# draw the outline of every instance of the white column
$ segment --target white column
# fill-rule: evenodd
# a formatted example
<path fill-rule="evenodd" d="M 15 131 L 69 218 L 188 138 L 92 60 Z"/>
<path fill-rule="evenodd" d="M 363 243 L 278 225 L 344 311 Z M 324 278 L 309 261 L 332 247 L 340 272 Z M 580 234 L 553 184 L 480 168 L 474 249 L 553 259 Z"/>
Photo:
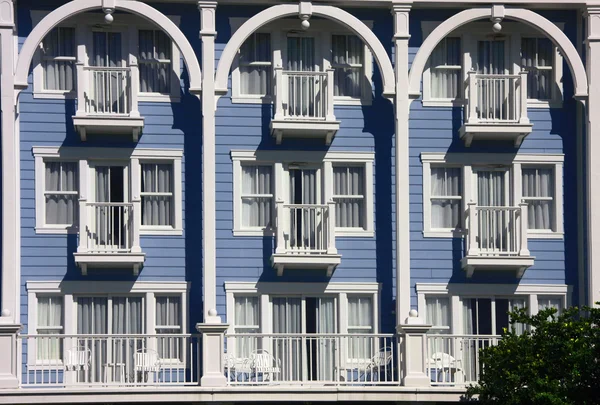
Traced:
<path fill-rule="evenodd" d="M 284 85 L 283 69 L 281 66 L 277 66 L 274 68 L 275 72 L 275 90 L 276 88 L 275 97 L 275 119 L 280 120 L 284 118 L 284 89 L 287 84 L 286 82 Z"/>
<path fill-rule="evenodd" d="M 530 252 L 528 248 L 528 203 L 519 203 L 520 213 L 519 217 L 520 224 L 519 228 L 520 234 L 519 236 L 520 240 L 520 245 L 519 256 L 529 256 Z"/>
<path fill-rule="evenodd" d="M 477 241 L 478 225 L 478 215 L 475 202 L 470 202 L 467 204 L 468 208 L 468 245 L 467 256 L 475 256 L 479 255 L 479 250 Z"/>
<path fill-rule="evenodd" d="M 225 363 L 224 338 L 229 325 L 222 323 L 204 323 L 196 325 L 196 330 L 202 334 L 202 376 L 200 381 L 200 385 L 210 387 L 227 386 L 227 380 L 224 369 Z M 210 311 L 211 316 L 217 317 L 215 310 Z"/>
<path fill-rule="evenodd" d="M 0 308 L 1 312 L 0 320 L 4 322 L 11 322 L 18 323 L 20 319 L 20 191 L 19 134 L 16 130 L 16 92 L 12 91 L 14 87 L 14 74 L 15 40 L 13 34 L 14 25 L 13 18 L 13 5 L 11 0 L 2 0 L 0 5 L 3 7 L 8 6 L 9 13 L 0 13 L 1 84 L 2 88 L 0 106 L 2 117 L 1 141 L 2 145 L 2 250 L 1 254 L 2 266 L 1 270 L 2 280 L 1 303 Z"/>
<path fill-rule="evenodd" d="M 409 316 L 402 325 L 398 325 L 397 330 L 398 334 L 402 336 L 401 343 L 401 353 L 405 356 L 401 365 L 403 374 L 402 385 L 409 387 L 430 387 L 430 379 L 426 373 L 427 349 L 427 332 L 431 329 L 431 325 L 426 325 L 423 319 L 419 317 L 417 311 L 413 309 L 410 311 Z"/>
<path fill-rule="evenodd" d="M 589 6 L 587 10 L 587 69 L 589 89 L 587 108 L 587 133 L 586 140 L 587 146 L 586 167 L 587 189 L 587 228 L 588 246 L 587 250 L 588 276 L 588 296 L 587 304 L 592 305 L 600 300 L 600 158 L 600 119 L 596 110 L 600 107 L 600 79 L 594 77 L 599 74 L 600 64 L 600 7 Z"/>
<path fill-rule="evenodd" d="M 130 163 L 131 171 L 131 178 L 133 179 L 131 187 L 132 195 L 131 201 L 132 205 L 132 212 L 128 215 L 133 215 L 133 219 L 131 222 L 133 227 L 132 231 L 131 252 L 134 253 L 142 253 L 140 237 L 140 233 L 142 221 L 141 210 L 141 166 L 138 158 L 132 158 Z"/>
<path fill-rule="evenodd" d="M 202 42 L 202 109 L 203 121 L 202 125 L 203 131 L 203 152 L 202 156 L 203 166 L 202 180 L 203 184 L 203 202 L 202 207 L 203 213 L 203 309 L 205 322 L 209 320 L 209 310 L 216 310 L 216 196 L 215 187 L 216 183 L 215 144 L 215 109 L 214 79 L 215 69 L 214 63 L 215 53 L 215 42 L 216 30 L 215 23 L 216 1 L 198 1 L 201 27 L 200 34 Z"/>
<path fill-rule="evenodd" d="M 409 57 L 408 53 L 409 29 L 409 20 L 410 2 L 395 2 L 393 4 L 395 55 L 396 84 L 395 123 L 396 134 L 395 143 L 395 165 L 396 185 L 395 189 L 396 217 L 396 310 L 397 324 L 401 323 L 402 317 L 409 313 L 410 307 L 410 260 L 409 199 L 409 114 L 410 102 L 408 94 L 408 75 Z"/>
<path fill-rule="evenodd" d="M 467 122 L 472 124 L 478 122 L 477 115 L 477 102 L 478 96 L 477 85 L 478 87 L 477 79 L 475 71 L 472 70 L 468 72 L 468 77 L 467 81 L 468 85 L 468 91 L 467 112 L 468 110 L 467 118 Z"/>

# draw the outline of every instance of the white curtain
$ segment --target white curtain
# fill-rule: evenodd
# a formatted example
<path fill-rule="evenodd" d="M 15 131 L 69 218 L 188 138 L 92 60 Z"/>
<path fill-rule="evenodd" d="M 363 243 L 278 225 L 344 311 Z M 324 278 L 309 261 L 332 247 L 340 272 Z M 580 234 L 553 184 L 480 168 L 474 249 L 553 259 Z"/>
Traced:
<path fill-rule="evenodd" d="M 476 333 L 474 326 L 474 300 L 468 299 L 463 299 L 463 333 L 468 335 Z"/>
<path fill-rule="evenodd" d="M 125 221 L 127 220 L 125 207 L 105 204 L 95 207 L 95 214 L 95 243 L 101 247 L 108 248 L 116 246 L 125 246 Z M 95 191 L 96 202 L 100 203 L 123 202 L 124 198 L 123 170 L 123 166 L 96 166 L 95 171 L 96 176 Z"/>
<path fill-rule="evenodd" d="M 74 66 L 76 57 L 75 36 L 75 29 L 70 27 L 58 27 L 50 31 L 44 39 L 42 43 L 42 64 L 44 71 L 44 88 L 47 90 L 56 90 L 71 91 L 74 87 Z M 56 60 L 59 56 L 62 60 Z M 66 58 L 70 58 L 70 60 L 63 60 Z"/>
<path fill-rule="evenodd" d="M 46 224 L 75 224 L 77 220 L 78 208 L 78 165 L 74 162 L 46 162 L 45 166 L 46 216 Z"/>
<path fill-rule="evenodd" d="M 335 302 L 334 298 L 322 297 L 317 299 L 317 327 L 316 333 L 323 335 L 329 335 L 320 337 L 317 348 L 317 371 L 316 380 L 323 381 L 333 381 L 335 374 L 335 354 L 338 349 L 335 339 L 331 335 L 336 332 L 335 311 Z"/>
<path fill-rule="evenodd" d="M 460 226 L 461 216 L 461 201 L 460 197 L 462 193 L 461 186 L 461 168 L 432 167 L 431 170 L 431 193 L 432 197 L 431 218 L 431 224 L 432 228 L 455 228 Z M 439 197 L 450 197 L 448 196 L 459 197 L 452 199 Z"/>
<path fill-rule="evenodd" d="M 445 297 L 430 297 L 426 299 L 426 316 L 427 322 L 435 327 L 445 327 L 445 329 L 437 329 L 437 333 L 450 333 L 450 313 L 449 298 Z"/>
<path fill-rule="evenodd" d="M 240 93 L 250 95 L 267 95 L 271 93 L 272 72 L 271 65 L 272 58 L 271 45 L 271 38 L 269 33 L 255 33 L 246 40 L 240 49 L 240 61 L 239 65 L 241 88 Z"/>
<path fill-rule="evenodd" d="M 362 85 L 364 50 L 364 46 L 361 39 L 354 35 L 332 35 L 332 65 L 334 68 L 334 95 L 359 98 L 362 92 Z"/>
<path fill-rule="evenodd" d="M 442 40 L 437 46 L 432 53 L 430 61 L 431 70 L 431 92 L 433 98 L 455 98 L 459 97 L 462 83 L 462 64 L 461 43 L 460 38 L 453 37 L 449 37 Z"/>
<path fill-rule="evenodd" d="M 273 332 L 280 335 L 274 341 L 274 352 L 275 358 L 280 360 L 282 369 L 281 378 L 286 381 L 300 381 L 303 377 L 302 372 L 303 368 L 302 358 L 303 348 L 301 339 L 296 335 L 302 333 L 302 317 L 301 298 L 274 297 L 272 301 L 273 307 Z M 283 339 L 281 335 L 289 335 L 289 339 Z"/>
<path fill-rule="evenodd" d="M 560 297 L 552 297 L 548 296 L 546 297 L 542 296 L 538 296 L 538 309 L 539 311 L 544 310 L 549 308 L 553 308 L 557 310 L 559 315 L 562 310 L 562 298 Z"/>
<path fill-rule="evenodd" d="M 494 250 L 506 251 L 514 249 L 513 240 L 508 238 L 508 229 L 514 229 L 513 218 L 506 211 L 498 210 L 487 210 L 479 212 L 478 224 L 479 230 L 479 249 L 485 250 L 496 251 Z M 482 170 L 477 172 L 478 200 L 478 205 L 483 207 L 496 206 L 505 206 L 505 171 L 486 171 Z"/>
<path fill-rule="evenodd" d="M 143 302 L 142 297 L 112 297 L 112 335 L 139 335 L 144 333 L 144 319 Z M 116 338 L 110 342 L 112 360 L 114 364 L 124 364 L 126 375 L 131 376 L 135 375 L 135 353 L 147 348 L 146 338 L 138 336 L 126 337 L 121 336 Z M 111 376 L 113 380 L 121 377 L 115 371 L 115 375 Z"/>
<path fill-rule="evenodd" d="M 528 99 L 548 100 L 552 98 L 553 56 L 553 45 L 549 38 L 522 38 L 521 45 L 521 68 L 528 72 L 527 79 L 527 89 Z"/>
<path fill-rule="evenodd" d="M 108 333 L 108 302 L 107 298 L 101 297 L 79 297 L 77 300 L 77 333 L 82 334 L 105 335 Z M 105 381 L 105 375 L 107 368 L 103 366 L 108 363 L 108 343 L 106 338 L 96 337 L 87 337 L 85 338 L 80 338 L 78 345 L 70 350 L 84 350 L 88 353 L 91 363 L 90 370 L 81 370 L 78 374 L 78 382 L 101 382 Z"/>
<path fill-rule="evenodd" d="M 497 80 L 493 81 L 485 80 L 479 84 L 479 92 L 478 111 L 480 119 L 502 119 L 515 118 L 507 114 L 514 114 L 514 109 L 509 108 L 509 101 L 514 98 L 514 94 L 508 93 L 511 91 L 509 86 L 505 86 L 504 82 Z M 487 75 L 502 75 L 506 73 L 505 56 L 505 40 L 486 40 L 484 41 L 478 41 L 478 54 L 477 73 Z"/>
<path fill-rule="evenodd" d="M 241 296 L 235 298 L 234 322 L 236 333 L 259 333 L 260 329 L 260 322 L 259 301 L 258 297 L 247 297 Z M 247 358 L 259 347 L 257 338 L 251 336 L 247 337 L 236 337 L 236 354 L 238 358 Z"/>
<path fill-rule="evenodd" d="M 290 246 L 298 248 L 317 248 L 317 243 L 315 235 L 317 228 L 320 228 L 323 218 L 317 216 L 315 210 L 309 210 L 300 208 L 290 211 L 291 218 L 290 241 Z M 317 169 L 294 169 L 289 171 L 290 175 L 290 201 L 292 204 L 313 205 L 318 203 L 319 198 L 317 194 Z"/>
<path fill-rule="evenodd" d="M 159 334 L 174 334 L 183 333 L 181 323 L 182 312 L 181 309 L 181 296 L 156 296 L 156 332 Z M 183 345 L 184 341 L 180 338 L 171 336 L 171 337 L 158 338 L 158 350 L 159 358 L 164 359 L 182 359 Z"/>
<path fill-rule="evenodd" d="M 273 209 L 272 204 L 273 199 L 272 182 L 272 166 L 244 165 L 242 168 L 242 225 L 245 227 L 269 227 L 272 223 L 272 213 Z"/>
<path fill-rule="evenodd" d="M 364 227 L 364 168 L 362 167 L 355 167 L 333 166 L 334 184 L 334 199 L 336 203 L 336 227 Z"/>
<path fill-rule="evenodd" d="M 172 54 L 171 52 L 172 46 L 170 38 L 162 31 L 158 30 L 139 30 L 139 61 L 140 91 L 158 93 L 169 94 L 170 92 L 172 69 Z"/>
<path fill-rule="evenodd" d="M 522 171 L 522 193 L 524 198 L 528 203 L 528 224 L 530 229 L 552 229 L 553 223 L 554 185 L 554 177 L 553 170 L 549 168 L 523 168 Z"/>
<path fill-rule="evenodd" d="M 350 337 L 350 341 L 348 347 L 348 356 L 352 359 L 359 359 L 363 360 L 370 359 L 374 355 L 373 350 L 373 340 L 367 335 L 373 333 L 373 305 L 372 298 L 368 297 L 348 297 L 348 333 L 361 335 L 363 336 L 354 336 Z"/>
<path fill-rule="evenodd" d="M 173 226 L 173 221 L 173 168 L 173 164 L 142 164 L 142 225 Z"/>
<path fill-rule="evenodd" d="M 289 76 L 288 83 L 288 115 L 293 116 L 312 117 L 319 116 L 318 111 L 323 105 L 316 93 L 318 87 L 310 77 L 304 76 Z M 287 66 L 287 71 L 303 72 L 318 70 L 315 59 L 315 42 L 313 37 L 288 37 Z"/>
<path fill-rule="evenodd" d="M 58 296 L 48 296 L 44 297 L 38 297 L 37 313 L 37 333 L 45 335 L 52 334 L 60 334 L 63 329 L 63 298 Z M 37 339 L 37 360 L 60 360 L 62 357 L 62 342 L 59 338 L 46 337 Z"/>
<path fill-rule="evenodd" d="M 508 309 L 510 313 L 516 309 L 524 309 L 526 305 L 525 299 L 523 298 L 513 298 L 508 300 L 509 304 L 509 308 Z M 525 331 L 525 325 L 521 323 L 515 323 L 513 327 L 515 328 L 515 332 L 520 335 L 521 334 Z M 497 329 L 496 334 L 500 334 L 500 330 L 499 332 Z"/>
<path fill-rule="evenodd" d="M 487 171 L 481 170 L 477 171 L 478 193 L 478 206 L 505 206 L 505 171 Z"/>
<path fill-rule="evenodd" d="M 125 104 L 125 99 L 126 83 L 122 72 L 111 71 L 113 72 L 99 72 L 93 76 L 93 94 L 90 107 L 93 112 L 119 114 L 128 112 L 128 108 Z M 121 33 L 117 32 L 93 32 L 93 54 L 91 55 L 90 64 L 97 67 L 122 67 L 121 38 Z"/>

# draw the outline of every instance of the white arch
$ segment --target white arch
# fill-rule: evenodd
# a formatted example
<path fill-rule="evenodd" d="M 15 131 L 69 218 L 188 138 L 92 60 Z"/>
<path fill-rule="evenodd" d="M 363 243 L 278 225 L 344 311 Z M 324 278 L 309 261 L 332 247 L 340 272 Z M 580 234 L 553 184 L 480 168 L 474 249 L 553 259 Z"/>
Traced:
<path fill-rule="evenodd" d="M 237 51 L 251 34 L 261 27 L 277 19 L 299 14 L 299 4 L 284 4 L 273 6 L 257 14 L 244 23 L 232 36 L 222 53 L 217 69 L 215 80 L 216 93 L 222 95 L 227 93 L 228 76 Z M 382 44 L 371 30 L 361 21 L 349 13 L 336 7 L 330 6 L 312 5 L 312 14 L 335 21 L 343 25 L 360 37 L 369 48 L 373 54 L 381 72 L 383 85 L 383 95 L 388 98 L 393 97 L 395 90 L 395 81 L 394 71 L 389 57 Z"/>
<path fill-rule="evenodd" d="M 564 33 L 552 22 L 531 10 L 506 8 L 504 17 L 514 19 L 540 30 L 556 44 L 565 58 L 570 68 L 573 77 L 575 88 L 575 98 L 580 99 L 588 96 L 588 83 L 584 65 L 575 48 Z M 427 60 L 439 42 L 451 32 L 459 27 L 479 19 L 492 17 L 492 12 L 491 8 L 475 8 L 462 11 L 446 20 L 436 27 L 423 43 L 416 55 L 410 70 L 409 79 L 409 94 L 416 98 L 420 96 L 420 82 Z"/>
<path fill-rule="evenodd" d="M 39 44 L 48 33 L 56 26 L 71 16 L 91 10 L 102 8 L 103 0 L 73 0 L 51 12 L 34 27 L 24 43 L 18 58 L 15 74 L 15 88 L 26 88 L 28 84 L 29 67 L 35 52 Z M 116 0 L 116 9 L 130 12 L 146 19 L 161 27 L 177 46 L 181 52 L 188 70 L 190 83 L 190 92 L 199 93 L 201 89 L 201 70 L 195 52 L 187 39 L 177 26 L 167 17 L 152 7 L 142 2 L 129 0 Z"/>

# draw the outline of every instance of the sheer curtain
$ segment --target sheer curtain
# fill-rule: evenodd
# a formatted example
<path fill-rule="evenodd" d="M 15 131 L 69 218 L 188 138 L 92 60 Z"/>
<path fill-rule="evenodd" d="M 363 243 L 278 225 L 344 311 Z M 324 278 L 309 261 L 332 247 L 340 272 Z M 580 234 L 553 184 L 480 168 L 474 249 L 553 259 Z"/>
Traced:
<path fill-rule="evenodd" d="M 143 301 L 142 297 L 112 297 L 112 335 L 139 335 L 144 333 L 144 320 Z M 124 365 L 125 369 L 126 375 L 131 376 L 135 375 L 135 353 L 147 349 L 148 345 L 145 337 L 136 336 L 134 337 L 123 337 L 114 339 L 110 344 L 113 363 Z M 109 370 L 114 373 L 111 379 L 120 378 L 118 370 Z"/>
<path fill-rule="evenodd" d="M 509 304 L 509 312 L 511 312 L 515 310 L 516 309 L 524 309 L 526 306 L 526 302 L 524 298 L 512 298 L 508 300 Z M 521 323 L 515 323 L 513 326 L 515 330 L 515 332 L 519 335 L 524 333 L 525 329 L 525 325 Z M 497 329 L 496 334 L 500 334 L 500 330 L 499 332 Z"/>
<path fill-rule="evenodd" d="M 240 49 L 239 67 L 240 75 L 240 93 L 248 95 L 268 95 L 272 93 L 272 61 L 271 38 L 269 33 L 254 33 L 244 43 Z"/>
<path fill-rule="evenodd" d="M 94 112 L 103 113 L 122 113 L 126 112 L 124 103 L 125 81 L 122 73 L 114 72 L 100 72 L 94 75 L 93 84 L 94 94 L 92 102 L 92 108 L 96 108 Z M 121 38 L 121 33 L 117 32 L 96 32 L 93 32 L 93 53 L 90 59 L 90 65 L 98 67 L 122 67 Z"/>
<path fill-rule="evenodd" d="M 431 84 L 431 93 L 433 98 L 455 98 L 459 97 L 461 93 L 462 77 L 462 65 L 461 42 L 460 38 L 452 37 L 446 37 L 435 48 L 430 58 Z"/>
<path fill-rule="evenodd" d="M 75 29 L 70 27 L 57 27 L 50 31 L 44 39 L 42 43 L 42 64 L 44 72 L 44 89 L 49 90 L 54 90 L 71 91 L 74 87 L 75 68 L 74 67 L 76 59 Z"/>
<path fill-rule="evenodd" d="M 291 217 L 290 242 L 290 246 L 306 248 L 317 248 L 316 242 L 315 233 L 324 218 L 317 217 L 315 210 L 295 209 L 290 212 Z M 318 171 L 315 169 L 293 169 L 289 171 L 290 175 L 290 201 L 292 204 L 313 205 L 319 203 L 319 197 L 317 194 L 317 177 Z"/>
<path fill-rule="evenodd" d="M 259 301 L 258 297 L 243 297 L 235 297 L 234 323 L 235 327 L 235 333 L 239 333 L 243 334 L 250 333 L 259 333 L 260 329 L 260 322 Z M 236 354 L 238 358 L 248 358 L 259 347 L 257 339 L 251 336 L 247 337 L 236 337 Z"/>
<path fill-rule="evenodd" d="M 71 225 L 77 223 L 78 213 L 78 165 L 74 162 L 45 162 L 45 197 L 46 201 L 45 214 L 47 224 L 60 224 Z"/>
<path fill-rule="evenodd" d="M 48 335 L 60 334 L 63 330 L 63 298 L 56 296 L 47 296 L 45 297 L 38 297 L 37 312 L 38 310 L 37 321 L 37 334 Z M 37 360 L 60 360 L 62 357 L 62 341 L 51 337 L 37 338 Z"/>
<path fill-rule="evenodd" d="M 373 333 L 373 305 L 372 298 L 368 297 L 352 297 L 348 296 L 348 333 L 360 335 L 351 337 L 348 349 L 349 351 L 348 358 L 364 360 L 372 358 L 373 352 L 372 341 L 368 335 Z"/>
<path fill-rule="evenodd" d="M 364 46 L 362 40 L 354 35 L 332 35 L 332 66 L 334 69 L 334 96 L 343 96 L 357 98 L 361 98 L 364 69 Z"/>
<path fill-rule="evenodd" d="M 462 184 L 461 168 L 436 167 L 431 167 L 431 228 L 455 228 L 460 227 L 461 215 Z"/>
<path fill-rule="evenodd" d="M 141 165 L 142 173 L 142 190 L 141 194 L 142 204 L 142 225 L 173 226 L 173 164 L 162 164 L 146 163 Z"/>
<path fill-rule="evenodd" d="M 288 112 L 290 116 L 305 116 L 314 117 L 319 106 L 322 106 L 322 102 L 316 96 L 316 87 L 311 79 L 305 76 L 289 76 L 288 89 Z M 315 41 L 313 37 L 308 37 L 290 36 L 287 40 L 288 49 L 287 52 L 287 71 L 304 72 L 317 70 L 317 65 L 315 59 Z"/>
<path fill-rule="evenodd" d="M 302 372 L 303 368 L 303 349 L 301 340 L 297 335 L 302 333 L 302 313 L 301 298 L 277 297 L 272 298 L 273 314 L 273 332 L 279 335 L 274 342 L 274 348 L 275 358 L 281 360 L 282 374 L 281 376 L 284 381 L 300 381 L 303 376 Z M 284 340 L 283 336 L 289 337 Z"/>
<path fill-rule="evenodd" d="M 270 227 L 272 224 L 273 201 L 272 178 L 272 166 L 248 165 L 242 166 L 242 227 Z"/>
<path fill-rule="evenodd" d="M 450 333 L 450 311 L 449 298 L 445 297 L 430 297 L 426 299 L 426 310 L 427 322 L 433 326 L 437 333 Z"/>
<path fill-rule="evenodd" d="M 104 335 L 108 333 L 108 299 L 104 297 L 79 297 L 77 300 L 77 334 L 83 334 Z M 105 381 L 107 369 L 104 365 L 108 363 L 108 343 L 106 339 L 88 337 L 79 339 L 79 344 L 70 350 L 84 350 L 89 354 L 91 365 L 89 370 L 81 370 L 78 374 L 78 382 L 101 382 Z"/>
<path fill-rule="evenodd" d="M 479 118 L 484 119 L 515 118 L 507 116 L 514 111 L 507 105 L 511 96 L 508 92 L 509 88 L 502 83 L 502 81 L 497 80 L 495 81 L 483 81 L 479 86 Z M 505 54 L 505 40 L 487 40 L 485 41 L 478 41 L 478 54 L 477 73 L 487 75 L 502 75 L 506 73 Z"/>
<path fill-rule="evenodd" d="M 562 297 L 542 296 L 538 296 L 538 312 L 549 308 L 553 308 L 557 310 L 557 314 L 561 313 L 563 308 L 562 301 Z"/>
<path fill-rule="evenodd" d="M 527 71 L 527 93 L 529 99 L 548 100 L 552 99 L 553 65 L 553 45 L 549 38 L 522 38 L 521 43 L 521 68 Z"/>
<path fill-rule="evenodd" d="M 522 168 L 522 192 L 523 198 L 528 204 L 528 225 L 530 229 L 547 229 L 551 230 L 553 226 L 554 198 L 554 174 L 552 169 L 548 168 Z"/>
<path fill-rule="evenodd" d="M 162 30 L 139 30 L 139 59 L 140 91 L 145 92 L 168 94 L 170 93 L 172 70 L 172 44 L 170 39 Z"/>
<path fill-rule="evenodd" d="M 507 225 L 514 229 L 514 225 L 510 222 L 512 217 L 508 216 L 505 211 L 489 210 L 480 211 L 478 220 L 479 224 L 479 248 L 485 250 L 489 250 L 493 251 L 498 250 L 504 251 L 515 247 L 511 245 L 512 241 L 508 240 L 507 233 Z M 493 207 L 506 205 L 505 198 L 505 171 L 497 171 L 479 170 L 477 174 L 478 200 L 478 206 L 483 207 Z"/>
<path fill-rule="evenodd" d="M 334 186 L 334 200 L 336 203 L 336 227 L 353 227 L 360 228 L 364 227 L 364 168 L 355 166 L 333 166 Z"/>
<path fill-rule="evenodd" d="M 317 374 L 316 379 L 320 381 L 332 381 L 335 376 L 335 356 L 337 348 L 335 339 L 331 335 L 336 332 L 335 311 L 335 302 L 334 298 L 326 297 L 321 297 L 317 299 L 317 327 L 316 333 L 323 335 L 328 335 L 319 338 L 318 346 L 318 352 L 316 357 L 318 362 L 317 367 Z"/>

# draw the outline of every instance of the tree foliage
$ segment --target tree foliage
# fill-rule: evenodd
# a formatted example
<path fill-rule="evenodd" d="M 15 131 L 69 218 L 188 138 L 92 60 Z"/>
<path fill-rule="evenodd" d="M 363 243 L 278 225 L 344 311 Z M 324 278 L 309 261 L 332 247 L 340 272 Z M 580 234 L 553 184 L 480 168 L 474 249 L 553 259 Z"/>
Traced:
<path fill-rule="evenodd" d="M 517 335 L 513 327 L 504 331 L 498 345 L 483 349 L 480 353 L 481 367 L 481 375 L 477 386 L 472 386 L 467 389 L 467 398 L 472 400 L 476 398 L 484 404 L 521 405 L 581 405 L 600 404 L 600 308 L 587 308 L 579 309 L 574 307 L 566 310 L 558 316 L 555 309 L 544 310 L 533 316 L 528 316 L 523 308 L 511 313 L 511 323 L 519 322 L 529 326 L 524 334 Z"/>

